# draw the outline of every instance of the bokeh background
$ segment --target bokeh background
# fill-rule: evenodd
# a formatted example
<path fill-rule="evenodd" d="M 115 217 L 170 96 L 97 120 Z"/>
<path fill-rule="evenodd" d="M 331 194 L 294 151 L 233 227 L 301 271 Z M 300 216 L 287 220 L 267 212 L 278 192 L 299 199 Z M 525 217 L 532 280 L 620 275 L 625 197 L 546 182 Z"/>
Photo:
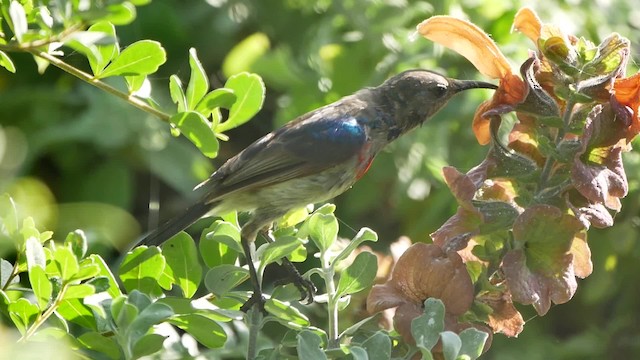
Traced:
<path fill-rule="evenodd" d="M 184 208 L 190 201 L 190 190 L 225 160 L 268 131 L 304 113 L 367 86 L 376 86 L 392 74 L 414 67 L 435 70 L 457 78 L 476 79 L 480 76 L 464 58 L 413 35 L 416 24 L 432 15 L 447 14 L 468 18 L 489 33 L 515 65 L 524 61 L 532 45 L 523 35 L 511 33 L 511 20 L 521 6 L 532 6 L 545 22 L 555 23 L 567 32 L 598 42 L 613 31 L 631 39 L 634 59 L 639 59 L 640 12 L 633 0 L 504 2 L 496 0 L 415 1 L 405 0 L 158 0 L 138 9 L 138 17 L 134 23 L 118 29 L 122 46 L 144 38 L 158 40 L 167 49 L 168 61 L 152 79 L 154 99 L 168 106 L 168 78 L 173 73 L 188 81 L 187 49 L 195 47 L 214 87 L 222 86 L 227 76 L 242 71 L 257 72 L 268 86 L 264 108 L 252 122 L 230 132 L 230 141 L 222 144 L 219 158 L 208 161 L 185 139 L 171 137 L 166 124 L 51 67 L 41 76 L 30 55 L 15 54 L 16 74 L 0 71 L 0 193 L 9 191 L 18 203 L 21 214 L 35 217 L 37 225 L 63 235 L 77 227 L 86 230 L 93 251 L 114 260 L 143 232 Z M 589 244 L 593 252 L 594 274 L 580 282 L 576 296 L 567 304 L 556 306 L 544 317 L 536 317 L 532 309 L 521 307 L 528 322 L 517 340 L 498 335 L 485 359 L 640 359 L 640 153 L 624 154 L 631 189 L 613 228 L 589 230 Z M 473 91 L 457 97 L 431 121 L 395 143 L 377 158 L 368 174 L 348 192 L 335 200 L 342 234 L 350 239 L 361 226 L 373 227 L 380 237 L 376 250 L 383 251 L 402 234 L 416 242 L 429 242 L 429 235 L 454 213 L 457 205 L 442 180 L 440 169 L 447 164 L 464 171 L 479 163 L 488 149 L 477 144 L 470 130 L 472 114 L 479 103 L 491 94 L 486 91 Z M 81 55 L 70 53 L 64 59 L 81 68 L 89 67 Z M 0 243 L 0 257 L 11 258 L 11 248 Z M 636 73 L 638 64 L 630 63 L 627 73 Z"/>

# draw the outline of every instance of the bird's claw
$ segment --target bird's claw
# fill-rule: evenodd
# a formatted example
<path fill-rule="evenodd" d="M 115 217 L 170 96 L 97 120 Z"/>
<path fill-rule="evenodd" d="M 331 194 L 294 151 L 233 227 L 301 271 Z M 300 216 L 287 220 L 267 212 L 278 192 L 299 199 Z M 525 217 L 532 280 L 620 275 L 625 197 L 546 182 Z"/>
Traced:
<path fill-rule="evenodd" d="M 303 301 L 307 298 L 307 304 L 311 304 L 313 302 L 314 296 L 316 292 L 316 288 L 314 284 L 310 280 L 306 279 L 302 276 L 291 262 L 286 258 L 283 259 L 283 264 L 289 273 L 289 276 L 287 280 L 295 286 L 299 291 L 301 295 L 299 301 Z M 282 281 L 282 283 L 286 283 L 288 281 Z"/>
<path fill-rule="evenodd" d="M 298 301 L 303 301 L 307 298 L 306 305 L 313 303 L 314 296 L 317 290 L 314 284 L 310 280 L 302 278 L 302 276 L 294 279 L 293 283 L 300 292 L 301 297 Z"/>

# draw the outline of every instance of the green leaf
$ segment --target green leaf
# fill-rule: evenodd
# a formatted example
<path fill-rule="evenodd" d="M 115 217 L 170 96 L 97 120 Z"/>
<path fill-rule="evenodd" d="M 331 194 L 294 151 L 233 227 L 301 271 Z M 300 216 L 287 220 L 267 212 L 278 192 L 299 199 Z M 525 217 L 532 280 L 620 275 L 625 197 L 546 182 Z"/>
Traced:
<path fill-rule="evenodd" d="M 100 57 L 95 59 L 89 58 L 90 66 L 94 75 L 99 76 L 105 68 L 109 62 L 119 55 L 119 45 L 117 40 L 115 28 L 113 24 L 107 21 L 100 21 L 89 27 L 88 31 L 95 32 L 100 32 L 108 36 L 111 41 L 109 43 L 96 45 Z"/>
<path fill-rule="evenodd" d="M 10 2 L 9 9 L 9 16 L 11 21 L 12 29 L 16 39 L 18 43 L 22 42 L 23 36 L 28 30 L 28 23 L 24 7 L 19 1 L 14 1 Z"/>
<path fill-rule="evenodd" d="M 182 83 L 177 75 L 171 75 L 169 79 L 169 83 L 170 95 L 172 100 L 177 106 L 177 112 L 180 113 L 184 112 L 187 108 L 186 98 L 184 92 L 182 88 Z"/>
<path fill-rule="evenodd" d="M 170 122 L 176 125 L 179 130 L 206 156 L 210 158 L 214 158 L 217 156 L 219 145 L 218 141 L 207 120 L 202 114 L 194 111 L 188 111 L 175 114 L 170 118 Z"/>
<path fill-rule="evenodd" d="M 366 351 L 369 360 L 386 360 L 391 358 L 391 350 L 392 346 L 390 337 L 381 331 L 378 331 L 362 343 L 362 346 Z"/>
<path fill-rule="evenodd" d="M 190 78 L 186 93 L 187 105 L 189 110 L 194 110 L 198 104 L 207 92 L 209 88 L 209 82 L 205 71 L 197 56 L 197 51 L 193 48 L 189 48 L 189 61 L 191 72 Z"/>
<path fill-rule="evenodd" d="M 275 242 L 267 244 L 262 254 L 261 259 L 260 267 L 264 267 L 269 264 L 278 260 L 290 254 L 299 247 L 304 245 L 301 240 L 294 236 L 282 236 L 284 237 L 277 238 Z"/>
<path fill-rule="evenodd" d="M 333 259 L 332 264 L 336 265 L 340 262 L 345 259 L 352 254 L 355 249 L 360 246 L 363 242 L 368 241 L 377 242 L 378 238 L 377 234 L 372 230 L 366 227 L 361 229 L 356 235 L 342 251 Z"/>
<path fill-rule="evenodd" d="M 241 283 L 249 278 L 249 271 L 243 268 L 228 264 L 224 264 L 212 268 L 207 273 L 205 277 L 205 285 L 208 290 L 216 296 L 221 297 Z"/>
<path fill-rule="evenodd" d="M 1 51 L 0 52 L 0 66 L 4 67 L 7 70 L 12 73 L 16 73 L 16 69 L 14 64 L 11 59 L 5 52 Z"/>
<path fill-rule="evenodd" d="M 208 318 L 198 314 L 188 314 L 174 317 L 169 320 L 170 323 L 185 331 L 191 335 L 199 342 L 203 345 L 209 348 L 219 348 L 225 345 L 227 337 L 225 332 L 221 326 L 216 322 Z"/>
<path fill-rule="evenodd" d="M 425 302 L 424 314 L 413 319 L 411 325 L 411 332 L 416 342 L 416 346 L 421 349 L 423 354 L 430 351 L 438 341 L 439 335 L 444 329 L 444 318 L 445 312 L 444 305 L 440 299 L 429 298 Z"/>
<path fill-rule="evenodd" d="M 64 299 L 72 299 L 74 298 L 83 299 L 88 296 L 95 294 L 96 290 L 94 286 L 87 284 L 78 284 L 74 285 L 68 285 L 64 294 Z"/>
<path fill-rule="evenodd" d="M 89 279 L 94 278 L 99 275 L 101 270 L 99 266 L 92 261 L 91 259 L 87 258 L 80 263 L 80 268 L 78 272 L 72 277 L 71 281 L 81 281 Z"/>
<path fill-rule="evenodd" d="M 146 75 L 136 75 L 134 76 L 125 76 L 125 80 L 127 84 L 128 92 L 138 97 L 146 99 L 150 97 L 150 90 L 151 88 Z M 146 83 L 147 87 L 143 89 Z"/>
<path fill-rule="evenodd" d="M 271 298 L 266 300 L 265 305 L 265 310 L 272 315 L 281 320 L 288 323 L 292 323 L 301 326 L 309 326 L 310 324 L 309 319 L 301 312 L 296 308 L 292 306 L 287 302 L 283 302 L 273 298 Z"/>
<path fill-rule="evenodd" d="M 29 269 L 33 268 L 34 266 L 38 266 L 44 269 L 46 266 L 46 258 L 43 246 L 37 237 L 31 236 L 26 239 L 26 255 L 27 265 Z"/>
<path fill-rule="evenodd" d="M 89 257 L 93 263 L 97 265 L 99 269 L 98 276 L 106 277 L 109 281 L 109 288 L 107 292 L 112 298 L 116 298 L 122 295 L 122 293 L 116 280 L 113 274 L 110 269 L 106 264 L 103 258 L 99 255 L 95 254 L 91 254 Z"/>
<path fill-rule="evenodd" d="M 297 350 L 299 358 L 309 360 L 323 360 L 328 358 L 324 353 L 321 348 L 322 340 L 320 336 L 312 332 L 307 330 L 303 330 L 297 335 L 298 343 Z"/>
<path fill-rule="evenodd" d="M 377 259 L 374 254 L 367 252 L 361 252 L 350 266 L 345 269 L 341 274 L 336 293 L 336 297 L 340 297 L 345 295 L 357 293 L 371 286 L 375 278 L 377 270 Z"/>
<path fill-rule="evenodd" d="M 445 331 L 440 334 L 442 341 L 442 349 L 445 360 L 455 360 L 457 357 L 461 348 L 461 340 L 459 336 L 455 333 L 451 331 Z"/>
<path fill-rule="evenodd" d="M 221 221 L 216 221 L 209 227 L 202 232 L 199 244 L 199 250 L 205 264 L 210 268 L 223 264 L 233 264 L 237 258 L 238 252 L 241 251 L 240 244 L 240 232 L 237 226 L 230 223 Z"/>
<path fill-rule="evenodd" d="M 148 333 L 152 326 L 165 320 L 174 315 L 172 308 L 164 304 L 156 302 L 148 306 L 141 311 L 130 324 L 127 329 L 125 336 L 129 343 L 134 346 L 144 335 Z"/>
<path fill-rule="evenodd" d="M 348 347 L 350 355 L 352 356 L 353 360 L 369 360 L 369 357 L 365 349 L 359 346 L 353 346 L 353 345 Z"/>
<path fill-rule="evenodd" d="M 95 316 L 91 309 L 89 307 L 82 303 L 81 299 L 73 298 L 75 299 L 68 299 L 61 301 L 59 306 L 56 308 L 56 312 L 65 319 L 79 325 L 89 329 L 96 330 L 97 326 Z"/>
<path fill-rule="evenodd" d="M 564 259 L 569 251 L 574 237 L 582 228 L 581 223 L 573 216 L 562 213 L 559 208 L 548 205 L 535 205 L 526 209 L 516 220 L 513 226 L 514 245 L 516 249 L 524 249 L 526 256 L 526 266 L 533 271 L 553 277 L 561 273 L 566 266 Z"/>
<path fill-rule="evenodd" d="M 210 92 L 203 97 L 196 106 L 195 110 L 200 113 L 207 117 L 209 117 L 213 112 L 215 110 L 219 108 L 224 108 L 229 109 L 235 102 L 237 98 L 233 91 L 229 89 L 223 88 L 219 88 Z"/>
<path fill-rule="evenodd" d="M 85 347 L 90 350 L 106 355 L 110 359 L 118 359 L 123 357 L 121 353 L 120 348 L 113 338 L 104 336 L 94 331 L 90 331 L 81 335 L 77 338 L 80 343 Z"/>
<path fill-rule="evenodd" d="M 129 2 L 121 2 L 123 3 L 118 3 L 107 6 L 106 9 L 109 13 L 107 15 L 101 18 L 101 20 L 105 20 L 110 22 L 116 25 L 126 25 L 130 23 L 135 19 L 136 15 L 136 10 L 134 6 Z"/>
<path fill-rule="evenodd" d="M 462 344 L 459 355 L 464 355 L 468 356 L 470 360 L 474 360 L 480 357 L 484 348 L 485 343 L 488 338 L 488 334 L 484 332 L 472 327 L 464 330 L 459 334 Z"/>
<path fill-rule="evenodd" d="M 42 310 L 46 309 L 47 306 L 51 299 L 53 289 L 52 285 L 47 276 L 43 268 L 39 266 L 33 266 L 29 271 L 29 280 L 33 291 L 38 303 L 39 308 Z"/>
<path fill-rule="evenodd" d="M 21 334 L 24 334 L 29 327 L 35 322 L 37 316 L 40 312 L 36 305 L 23 298 L 22 298 L 10 303 L 8 306 L 9 315 Z"/>
<path fill-rule="evenodd" d="M 146 294 L 157 296 L 162 293 L 158 284 L 158 280 L 164 269 L 166 264 L 166 260 L 162 255 L 157 247 L 151 247 L 147 248 L 143 246 L 134 249 L 128 253 L 120 267 L 120 278 L 123 283 L 126 290 L 130 292 L 136 289 Z"/>
<path fill-rule="evenodd" d="M 175 282 L 180 288 L 184 297 L 190 298 L 194 295 L 202 279 L 202 267 L 199 262 L 198 253 L 194 240 L 185 232 L 180 232 L 162 245 L 162 251 L 165 258 L 167 266 L 171 270 Z"/>
<path fill-rule="evenodd" d="M 325 214 L 316 212 L 307 220 L 308 224 L 309 234 L 311 238 L 322 253 L 326 252 L 328 248 L 330 248 L 337 238 L 338 230 L 338 225 L 337 218 L 332 214 Z"/>
<path fill-rule="evenodd" d="M 166 60 L 166 53 L 159 42 L 149 40 L 143 40 L 133 43 L 122 51 L 104 70 L 97 78 L 102 78 L 119 75 L 146 75 L 154 73 Z"/>
<path fill-rule="evenodd" d="M 58 270 L 61 275 L 63 282 L 66 282 L 70 280 L 78 273 L 79 269 L 79 264 L 77 259 L 71 249 L 65 246 L 60 246 L 55 249 L 53 256 Z"/>
<path fill-rule="evenodd" d="M 133 348 L 133 354 L 132 358 L 136 359 L 153 354 L 159 351 L 163 348 L 163 344 L 166 339 L 164 336 L 157 334 L 146 334 L 136 342 Z"/>
<path fill-rule="evenodd" d="M 90 64 L 101 62 L 102 55 L 98 49 L 97 44 L 116 41 L 113 37 L 101 32 L 85 31 L 78 31 L 73 33 L 65 39 L 65 45 L 78 52 L 86 56 Z"/>
<path fill-rule="evenodd" d="M 14 265 L 4 259 L 0 259 L 0 289 L 5 289 L 10 278 L 13 273 Z M 16 276 L 11 279 L 11 284 L 15 284 L 19 282 L 19 276 Z"/>
<path fill-rule="evenodd" d="M 232 90 L 238 99 L 229 110 L 229 117 L 227 121 L 218 125 L 215 132 L 223 132 L 241 125 L 251 119 L 262 107 L 264 101 L 265 91 L 265 86 L 261 78 L 257 74 L 242 73 L 229 77 L 224 87 Z"/>
<path fill-rule="evenodd" d="M 83 231 L 78 229 L 68 234 L 64 242 L 64 246 L 69 247 L 77 259 L 81 259 L 85 257 L 87 252 L 88 245 L 86 237 Z"/>
<path fill-rule="evenodd" d="M 339 336 L 341 339 L 347 336 L 349 336 L 353 335 L 363 326 L 368 324 L 374 320 L 378 321 L 381 313 L 377 313 L 358 322 L 350 326 L 342 332 Z"/>

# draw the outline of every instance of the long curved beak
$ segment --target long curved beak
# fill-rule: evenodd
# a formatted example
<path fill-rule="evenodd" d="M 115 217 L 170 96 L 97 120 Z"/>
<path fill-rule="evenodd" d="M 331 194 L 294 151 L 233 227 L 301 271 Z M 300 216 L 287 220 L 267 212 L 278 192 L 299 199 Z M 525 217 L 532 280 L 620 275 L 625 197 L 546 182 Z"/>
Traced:
<path fill-rule="evenodd" d="M 464 90 L 481 88 L 488 89 L 495 89 L 499 87 L 495 85 L 490 83 L 480 81 L 468 80 L 448 79 L 452 89 L 456 93 Z"/>

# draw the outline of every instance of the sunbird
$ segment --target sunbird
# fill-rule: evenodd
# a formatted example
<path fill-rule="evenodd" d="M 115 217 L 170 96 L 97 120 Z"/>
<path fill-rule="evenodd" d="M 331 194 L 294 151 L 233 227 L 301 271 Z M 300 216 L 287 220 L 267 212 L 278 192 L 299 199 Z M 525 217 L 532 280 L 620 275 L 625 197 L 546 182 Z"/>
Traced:
<path fill-rule="evenodd" d="M 257 140 L 225 163 L 207 179 L 194 189 L 198 194 L 197 202 L 144 237 L 137 245 L 160 245 L 207 214 L 224 214 L 232 211 L 249 212 L 249 219 L 241 228 L 241 244 L 248 264 L 253 294 L 241 309 L 245 311 L 257 303 L 263 307 L 264 300 L 252 258 L 258 233 L 293 209 L 327 201 L 343 193 L 366 173 L 375 157 L 386 145 L 426 121 L 442 108 L 454 95 L 464 90 L 477 88 L 496 89 L 495 85 L 487 82 L 451 79 L 428 70 L 408 70 L 392 77 L 379 86 L 360 90 L 335 102 L 305 114 Z M 283 258 L 295 277 L 294 282 L 306 299 L 312 300 L 315 289 L 311 282 L 302 278 L 293 265 Z"/>

